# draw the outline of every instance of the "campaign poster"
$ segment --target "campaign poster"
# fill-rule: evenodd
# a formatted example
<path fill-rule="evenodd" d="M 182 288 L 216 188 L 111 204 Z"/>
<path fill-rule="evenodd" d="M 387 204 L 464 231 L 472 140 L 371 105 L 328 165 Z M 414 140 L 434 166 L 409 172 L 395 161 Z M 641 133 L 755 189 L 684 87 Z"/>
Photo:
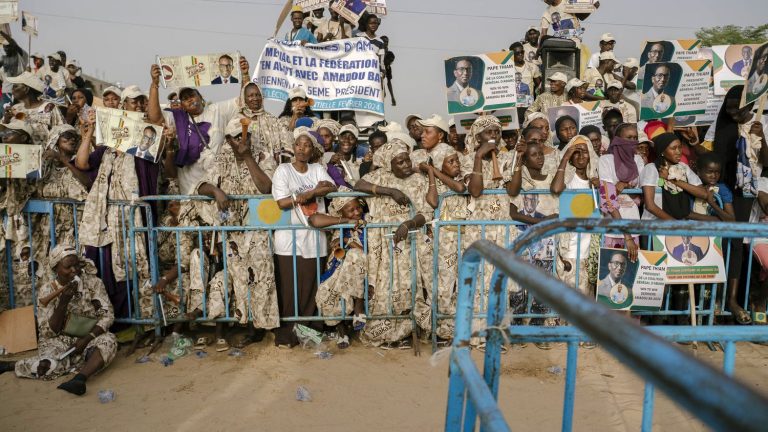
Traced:
<path fill-rule="evenodd" d="M 502 127 L 502 131 L 507 131 L 520 129 L 517 111 L 517 109 L 504 109 L 486 112 L 453 115 L 458 134 L 468 134 L 472 125 L 477 118 L 483 115 L 492 115 L 499 119 Z"/>
<path fill-rule="evenodd" d="M 470 113 L 516 107 L 517 99 L 516 90 L 515 71 L 512 52 L 502 52 L 481 54 L 472 56 L 461 56 L 447 59 L 444 64 L 447 101 L 449 114 L 455 114 Z"/>
<path fill-rule="evenodd" d="M 38 18 L 23 10 L 22 15 L 22 31 L 32 36 L 38 36 Z"/>
<path fill-rule="evenodd" d="M 387 9 L 386 0 L 362 0 L 367 6 L 367 11 L 370 13 L 381 16 L 385 16 L 387 13 Z"/>
<path fill-rule="evenodd" d="M 17 21 L 19 17 L 18 6 L 18 0 L 2 0 L 0 3 L 0 24 L 4 24 Z"/>
<path fill-rule="evenodd" d="M 713 125 L 724 102 L 724 96 L 716 96 L 714 93 L 714 86 L 710 86 L 707 99 L 705 111 L 703 114 L 682 116 L 675 117 L 675 127 L 706 126 Z"/>
<path fill-rule="evenodd" d="M 644 77 L 642 87 L 639 87 L 641 94 L 640 120 L 661 119 L 671 117 L 678 117 L 704 114 L 706 110 L 711 76 L 711 62 L 707 60 L 689 60 L 677 62 L 665 62 L 649 64 L 644 68 Z"/>
<path fill-rule="evenodd" d="M 745 44 L 743 45 L 720 45 L 712 47 L 713 53 L 713 61 L 714 91 L 716 96 L 724 96 L 731 87 L 743 84 L 748 77 L 754 61 L 756 52 L 761 45 L 755 44 Z"/>
<path fill-rule="evenodd" d="M 756 101 L 768 92 L 768 42 L 756 48 L 754 56 L 754 60 L 747 77 L 742 98 L 741 107 Z"/>
<path fill-rule="evenodd" d="M 384 116 L 384 107 L 379 58 L 377 54 L 378 48 L 365 38 L 353 38 L 304 46 L 297 42 L 284 41 L 272 39 L 267 42 L 255 69 L 253 81 L 261 87 L 263 96 L 267 99 L 282 101 L 287 100 L 289 90 L 295 87 L 302 87 L 310 100 L 312 111 L 331 111 L 348 110 L 363 111 Z"/>
<path fill-rule="evenodd" d="M 648 41 L 644 42 L 642 51 L 639 60 L 640 65 L 637 77 L 637 89 L 643 88 L 645 76 L 645 65 L 666 62 L 677 62 L 693 60 L 702 60 L 701 53 L 701 41 L 697 39 L 691 40 L 677 40 L 655 41 Z"/>
<path fill-rule="evenodd" d="M 161 76 L 164 88 L 195 87 L 224 84 L 239 84 L 242 78 L 239 66 L 240 52 L 231 52 L 223 53 L 166 57 L 158 57 L 158 64 L 161 69 Z"/>
<path fill-rule="evenodd" d="M 600 0 L 567 0 L 565 3 L 565 12 L 572 14 L 577 14 L 592 13 L 597 10 L 596 2 L 597 4 Z"/>
<path fill-rule="evenodd" d="M 101 131 L 104 145 L 129 155 L 156 163 L 160 155 L 162 143 L 163 127 L 151 124 L 131 117 L 119 115 L 110 115 L 107 111 L 97 108 L 97 124 L 101 123 L 106 125 L 106 129 Z"/>
<path fill-rule="evenodd" d="M 559 141 L 555 133 L 555 126 L 556 122 L 560 117 L 569 116 L 576 121 L 577 131 L 586 126 L 592 125 L 602 127 L 602 115 L 603 111 L 600 101 L 591 101 L 575 105 L 564 105 L 557 107 L 549 108 L 547 114 L 554 140 Z"/>
<path fill-rule="evenodd" d="M 41 165 L 42 150 L 42 146 L 38 145 L 22 144 L 0 144 L 0 178 L 4 178 L 8 179 L 13 178 L 21 179 L 30 178 L 39 178 L 38 171 Z"/>
<path fill-rule="evenodd" d="M 96 107 L 96 126 L 95 135 L 97 139 L 96 144 L 101 146 L 106 140 L 106 133 L 108 130 L 109 119 L 115 116 L 120 117 L 126 117 L 133 120 L 142 121 L 144 118 L 144 113 L 103 107 Z"/>
<path fill-rule="evenodd" d="M 360 18 L 366 10 L 368 4 L 362 0 L 338 0 L 329 7 L 350 23 L 357 24 Z"/>
<path fill-rule="evenodd" d="M 726 281 L 722 238 L 716 237 L 668 236 L 653 236 L 653 249 L 667 253 L 667 260 L 666 283 L 671 284 L 704 283 L 722 283 Z"/>
<path fill-rule="evenodd" d="M 293 0 L 293 5 L 296 6 L 301 7 L 303 12 L 309 12 L 313 11 L 317 9 L 323 9 L 329 6 L 330 0 Z"/>
<path fill-rule="evenodd" d="M 638 259 L 634 262 L 630 261 L 626 250 L 621 249 L 601 248 L 600 253 L 598 277 L 596 296 L 597 301 L 609 308 L 619 310 L 658 310 L 662 307 L 665 282 L 666 266 L 665 262 L 666 254 L 661 252 L 638 250 Z"/>

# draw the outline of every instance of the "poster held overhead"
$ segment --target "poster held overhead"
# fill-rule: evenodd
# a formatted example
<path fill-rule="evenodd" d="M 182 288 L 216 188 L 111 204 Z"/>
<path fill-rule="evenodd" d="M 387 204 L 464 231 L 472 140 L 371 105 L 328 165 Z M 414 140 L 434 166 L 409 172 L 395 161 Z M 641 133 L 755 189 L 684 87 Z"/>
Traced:
<path fill-rule="evenodd" d="M 517 103 L 515 72 L 512 52 L 498 52 L 467 56 L 454 57 L 446 60 L 444 64 L 446 93 L 449 114 L 457 114 L 515 108 Z"/>
<path fill-rule="evenodd" d="M 161 69 L 161 75 L 164 86 L 179 87 L 199 87 L 211 85 L 230 84 L 239 84 L 242 78 L 239 66 L 240 52 L 229 52 L 198 55 L 190 55 L 170 57 L 158 57 L 158 62 Z"/>
<path fill-rule="evenodd" d="M 755 50 L 754 61 L 752 64 L 744 86 L 744 91 L 742 96 L 741 107 L 745 106 L 756 101 L 761 97 L 764 97 L 768 92 L 768 43 L 761 45 Z"/>

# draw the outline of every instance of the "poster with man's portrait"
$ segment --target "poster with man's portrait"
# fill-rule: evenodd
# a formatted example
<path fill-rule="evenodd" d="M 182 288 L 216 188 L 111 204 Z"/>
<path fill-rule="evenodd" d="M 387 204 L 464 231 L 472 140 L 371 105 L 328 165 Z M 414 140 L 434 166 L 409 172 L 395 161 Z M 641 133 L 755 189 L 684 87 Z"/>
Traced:
<path fill-rule="evenodd" d="M 449 58 L 444 62 L 446 94 L 449 114 L 457 114 L 496 110 L 515 107 L 517 102 L 515 72 L 512 52 L 499 52 L 482 54 L 473 56 L 464 56 Z"/>
<path fill-rule="evenodd" d="M 694 60 L 705 60 L 701 54 L 701 40 L 695 39 L 691 40 L 677 40 L 645 41 L 639 60 L 639 68 L 637 78 L 637 89 L 643 88 L 646 74 L 646 65 L 669 62 L 678 63 Z"/>
<path fill-rule="evenodd" d="M 102 123 L 106 125 L 105 130 L 102 130 L 103 145 L 111 147 L 118 151 L 155 163 L 158 161 L 162 147 L 163 127 L 151 124 L 137 119 L 119 115 L 109 115 L 108 111 L 97 109 L 97 124 Z"/>
<path fill-rule="evenodd" d="M 653 250 L 664 251 L 667 256 L 667 262 L 666 283 L 720 283 L 726 281 L 722 238 L 716 237 L 668 236 L 653 236 Z"/>
<path fill-rule="evenodd" d="M 662 252 L 647 251 L 639 250 L 637 260 L 632 262 L 627 251 L 623 249 L 601 248 L 600 252 L 598 278 L 596 293 L 596 298 L 598 302 L 612 309 L 623 310 L 659 310 L 662 304 L 665 281 L 666 266 L 665 262 L 666 254 Z"/>
<path fill-rule="evenodd" d="M 367 4 L 362 0 L 338 0 L 329 7 L 350 23 L 357 24 L 360 18 L 366 10 Z"/>
<path fill-rule="evenodd" d="M 671 117 L 695 116 L 705 113 L 708 99 L 711 74 L 711 62 L 707 60 L 690 60 L 679 62 L 668 62 L 649 64 L 645 67 L 642 87 L 637 87 L 642 91 L 641 100 L 640 120 L 661 119 Z"/>
<path fill-rule="evenodd" d="M 768 92 L 768 42 L 756 48 L 754 55 L 754 60 L 752 64 L 746 80 L 741 103 L 742 107 L 756 101 Z"/>
<path fill-rule="evenodd" d="M 162 86 L 175 88 L 184 87 L 199 87 L 211 85 L 230 84 L 239 84 L 242 78 L 239 64 L 240 56 L 239 52 L 167 57 L 158 57 L 158 64 L 161 69 Z"/>
<path fill-rule="evenodd" d="M 747 44 L 743 45 L 720 45 L 712 47 L 713 55 L 713 67 L 714 87 L 715 95 L 724 96 L 731 87 L 743 84 L 748 77 L 755 59 L 755 53 L 759 49 L 759 45 L 755 44 Z"/>
<path fill-rule="evenodd" d="M 529 193 L 525 191 L 512 199 L 512 204 L 516 207 L 519 214 L 533 218 L 542 219 L 559 212 L 559 201 L 557 197 L 549 194 Z M 553 269 L 556 243 L 554 235 L 542 239 L 532 244 L 527 251 L 522 254 L 523 258 L 550 273 Z M 521 225 L 517 227 L 523 232 L 530 228 L 530 225 Z"/>

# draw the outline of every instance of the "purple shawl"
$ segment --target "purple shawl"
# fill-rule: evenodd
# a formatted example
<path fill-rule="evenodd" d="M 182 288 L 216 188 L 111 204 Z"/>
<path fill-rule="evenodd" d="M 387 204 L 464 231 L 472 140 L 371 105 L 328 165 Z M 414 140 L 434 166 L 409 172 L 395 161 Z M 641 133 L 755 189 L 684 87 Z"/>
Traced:
<path fill-rule="evenodd" d="M 196 162 L 199 158 L 203 150 L 210 142 L 210 138 L 208 132 L 211 126 L 210 122 L 204 122 L 194 123 L 190 114 L 180 108 L 171 110 L 173 115 L 179 144 L 179 148 L 174 161 L 177 166 L 182 167 L 190 165 Z"/>
<path fill-rule="evenodd" d="M 639 141 L 630 140 L 619 137 L 614 137 L 606 152 L 614 156 L 614 164 L 617 177 L 619 181 L 626 183 L 630 183 L 637 178 L 639 174 L 637 166 L 634 159 L 636 147 Z"/>

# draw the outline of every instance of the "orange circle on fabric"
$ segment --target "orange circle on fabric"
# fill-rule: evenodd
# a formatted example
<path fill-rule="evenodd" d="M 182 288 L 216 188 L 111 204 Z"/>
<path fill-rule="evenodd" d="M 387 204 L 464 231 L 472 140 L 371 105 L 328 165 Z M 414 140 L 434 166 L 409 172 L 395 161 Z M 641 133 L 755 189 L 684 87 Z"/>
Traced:
<path fill-rule="evenodd" d="M 281 218 L 281 211 L 276 201 L 274 200 L 264 200 L 259 203 L 257 210 L 258 216 L 261 221 L 266 224 L 274 224 L 278 222 Z"/>
<path fill-rule="evenodd" d="M 575 217 L 585 218 L 590 217 L 593 213 L 595 209 L 593 199 L 590 195 L 584 194 L 581 194 L 574 196 L 571 202 L 571 211 Z"/>

